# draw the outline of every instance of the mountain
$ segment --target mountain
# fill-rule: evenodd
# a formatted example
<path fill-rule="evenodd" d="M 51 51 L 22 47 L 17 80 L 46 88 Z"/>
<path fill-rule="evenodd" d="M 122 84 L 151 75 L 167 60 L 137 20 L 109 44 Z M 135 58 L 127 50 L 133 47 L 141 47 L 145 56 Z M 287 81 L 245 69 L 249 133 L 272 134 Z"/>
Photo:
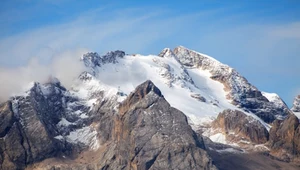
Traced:
<path fill-rule="evenodd" d="M 221 167 L 220 162 L 214 162 L 216 154 L 230 153 L 234 154 L 258 152 L 265 154 L 259 155 L 265 159 L 265 155 L 287 161 L 296 162 L 298 155 L 298 146 L 293 144 L 291 148 L 288 142 L 298 143 L 298 119 L 277 94 L 261 92 L 234 69 L 204 54 L 180 46 L 172 50 L 168 48 L 162 50 L 160 54 L 145 56 L 137 54 L 127 54 L 122 51 L 111 51 L 104 55 L 92 52 L 83 55 L 80 59 L 86 70 L 79 75 L 70 89 L 66 89 L 57 78 L 51 78 L 45 83 L 32 83 L 31 88 L 22 95 L 14 96 L 6 102 L 0 105 L 0 163 L 2 169 L 148 169 L 217 169 Z M 288 166 L 283 163 L 271 162 L 279 166 Z M 295 126 L 289 127 L 291 120 Z M 294 103 L 293 112 L 298 105 Z"/>

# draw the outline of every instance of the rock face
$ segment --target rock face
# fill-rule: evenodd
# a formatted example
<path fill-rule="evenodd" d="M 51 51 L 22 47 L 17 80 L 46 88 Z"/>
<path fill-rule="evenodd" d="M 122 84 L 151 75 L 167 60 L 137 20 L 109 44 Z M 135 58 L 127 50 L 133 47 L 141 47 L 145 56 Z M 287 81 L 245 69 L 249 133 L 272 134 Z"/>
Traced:
<path fill-rule="evenodd" d="M 240 107 L 246 111 L 250 111 L 255 114 L 266 122 L 271 122 L 275 120 L 279 116 L 285 116 L 289 114 L 289 110 L 286 105 L 276 105 L 268 100 L 259 90 L 248 82 L 247 79 L 242 76 L 234 69 L 228 66 L 223 64 L 216 60 L 210 57 L 203 54 L 198 53 L 181 46 L 174 48 L 173 51 L 169 49 L 165 49 L 158 55 L 161 57 L 173 57 L 177 60 L 184 66 L 188 68 L 198 68 L 204 70 L 208 70 L 212 74 L 211 78 L 220 82 L 224 85 L 225 88 L 229 93 L 227 97 L 231 99 L 233 104 Z"/>
<path fill-rule="evenodd" d="M 213 127 L 215 128 L 219 128 L 226 134 L 226 138 L 230 141 L 234 141 L 238 143 L 240 141 L 247 141 L 256 144 L 262 144 L 267 142 L 269 137 L 269 134 L 266 128 L 257 120 L 252 117 L 248 116 L 242 112 L 237 110 L 229 110 L 229 109 L 220 113 L 217 118 L 213 123 Z"/>
<path fill-rule="evenodd" d="M 112 160 L 107 161 L 102 162 L 111 162 L 101 166 L 113 169 L 215 169 L 210 159 L 204 150 L 205 149 L 202 138 L 196 135 L 195 133 L 188 124 L 186 116 L 181 112 L 176 109 L 171 107 L 163 97 L 158 88 L 150 81 L 146 81 L 146 82 L 137 87 L 134 93 L 130 94 L 128 98 L 120 105 L 120 112 L 115 122 L 114 138 L 117 140 L 114 150 L 110 150 L 111 154 L 115 155 Z"/>
<path fill-rule="evenodd" d="M 158 88 L 150 81 L 146 81 L 135 89 L 119 106 L 117 110 L 111 106 L 117 105 L 113 100 L 106 100 L 100 96 L 99 101 L 90 112 L 92 119 L 83 123 L 84 124 L 94 123 L 97 128 L 97 137 L 100 143 L 100 146 L 97 151 L 84 150 L 85 157 L 89 157 L 94 154 L 93 159 L 88 160 L 84 163 L 76 162 L 77 157 L 84 157 L 79 153 L 75 155 L 74 150 L 83 151 L 80 145 L 61 139 L 70 132 L 74 128 L 78 128 L 83 125 L 76 124 L 76 118 L 73 118 L 72 126 L 59 126 L 62 118 L 70 120 L 66 115 L 68 115 L 64 109 L 64 103 L 74 99 L 66 99 L 66 94 L 63 95 L 64 89 L 60 84 L 51 83 L 43 86 L 36 84 L 30 91 L 29 95 L 5 103 L 0 106 L 0 115 L 1 119 L 0 134 L 0 159 L 1 169 L 23 169 L 27 167 L 30 169 L 37 169 L 42 167 L 44 169 L 66 169 L 70 168 L 77 169 L 207 169 L 217 169 L 212 163 L 212 161 L 206 152 L 202 137 L 196 134 L 187 123 L 187 118 L 183 113 L 176 109 L 171 107 L 165 99 Z M 60 155 L 64 155 L 64 159 L 68 159 L 70 162 L 61 162 Z M 47 161 L 49 157 L 51 161 Z"/>
<path fill-rule="evenodd" d="M 293 104 L 293 107 L 290 109 L 294 112 L 300 112 L 300 95 L 297 95 L 299 96 L 295 97 Z"/>
<path fill-rule="evenodd" d="M 1 166 L 2 169 L 23 169 L 27 165 L 44 159 L 48 157 L 54 156 L 61 147 L 58 141 L 50 137 L 56 132 L 51 131 L 51 126 L 50 121 L 56 121 L 52 119 L 42 118 L 44 112 L 37 112 L 37 105 L 33 105 L 29 102 L 29 97 L 27 98 L 18 99 L 18 103 L 15 101 L 2 104 L 0 110 L 1 110 L 0 114 L 3 119 L 0 120 L 6 121 L 2 124 L 1 122 L 0 151 L 2 157 Z"/>
<path fill-rule="evenodd" d="M 290 161 L 294 159 L 299 159 L 300 153 L 300 129 L 299 120 L 295 115 L 291 114 L 286 119 L 282 121 L 278 120 L 274 121 L 273 124 L 272 128 L 270 130 L 270 138 L 269 143 L 271 150 L 271 154 L 282 159 L 286 161 Z"/>

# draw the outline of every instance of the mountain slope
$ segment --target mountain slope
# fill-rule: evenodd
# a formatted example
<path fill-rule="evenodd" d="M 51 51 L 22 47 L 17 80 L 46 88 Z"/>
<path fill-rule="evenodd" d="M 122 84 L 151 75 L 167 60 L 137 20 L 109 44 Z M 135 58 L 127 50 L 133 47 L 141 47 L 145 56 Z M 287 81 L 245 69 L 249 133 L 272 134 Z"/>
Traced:
<path fill-rule="evenodd" d="M 171 105 L 184 112 L 189 118 L 192 125 L 198 126 L 210 122 L 216 117 L 218 113 L 226 109 L 238 109 L 240 108 L 246 112 L 252 112 L 267 122 L 271 122 L 278 117 L 286 116 L 289 109 L 284 105 L 277 105 L 270 101 L 265 97 L 243 77 L 234 70 L 228 66 L 223 64 L 212 58 L 182 47 L 177 47 L 173 52 L 169 49 L 165 49 L 157 56 L 126 55 L 118 51 L 109 53 L 108 56 L 114 56 L 112 60 L 105 60 L 106 56 L 102 57 L 94 53 L 89 53 L 82 58 L 91 71 L 88 72 L 102 83 L 111 87 L 117 88 L 125 94 L 128 94 L 138 84 L 142 82 L 146 79 L 150 79 L 160 88 Z"/>

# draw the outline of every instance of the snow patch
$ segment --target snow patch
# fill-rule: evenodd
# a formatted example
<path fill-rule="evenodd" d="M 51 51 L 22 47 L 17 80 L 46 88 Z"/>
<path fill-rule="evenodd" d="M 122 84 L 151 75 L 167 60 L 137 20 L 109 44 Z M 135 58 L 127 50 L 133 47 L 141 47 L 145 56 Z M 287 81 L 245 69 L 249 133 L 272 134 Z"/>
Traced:
<path fill-rule="evenodd" d="M 209 137 L 212 141 L 217 143 L 228 144 L 226 140 L 226 138 L 224 134 L 220 133 L 217 133 Z"/>
<path fill-rule="evenodd" d="M 74 131 L 70 132 L 71 133 L 67 136 L 65 136 L 68 142 L 73 143 L 77 143 L 79 142 L 84 144 L 88 146 L 93 150 L 97 150 L 100 146 L 100 144 L 97 138 L 97 131 L 90 127 L 83 127 L 82 129 L 78 129 Z"/>
<path fill-rule="evenodd" d="M 225 148 L 227 149 L 217 150 L 216 149 L 217 152 L 222 153 L 228 152 L 233 153 L 244 153 L 244 151 L 238 149 L 232 148 Z"/>

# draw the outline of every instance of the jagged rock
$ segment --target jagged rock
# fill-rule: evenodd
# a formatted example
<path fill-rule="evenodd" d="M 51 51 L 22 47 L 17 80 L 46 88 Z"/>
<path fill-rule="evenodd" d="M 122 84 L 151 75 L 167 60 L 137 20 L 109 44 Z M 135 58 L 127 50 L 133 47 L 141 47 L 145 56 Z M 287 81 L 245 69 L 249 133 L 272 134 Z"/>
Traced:
<path fill-rule="evenodd" d="M 290 109 L 294 112 L 300 112 L 300 95 L 297 95 L 299 96 L 295 97 L 293 104 L 293 107 Z"/>
<path fill-rule="evenodd" d="M 240 111 L 236 110 L 232 110 L 228 109 L 220 113 L 215 121 L 212 123 L 214 128 L 216 128 L 220 129 L 226 134 L 226 138 L 230 141 L 234 141 L 238 143 L 238 142 L 242 140 L 244 141 L 248 141 L 255 144 L 262 144 L 267 142 L 269 137 L 269 134 L 266 128 L 256 119 L 250 116 L 248 116 L 244 113 Z"/>
<path fill-rule="evenodd" d="M 270 130 L 270 138 L 269 143 L 271 150 L 271 154 L 283 160 L 288 161 L 299 158 L 300 154 L 300 129 L 299 120 L 294 114 L 290 114 L 286 119 L 282 121 L 278 120 L 274 121 Z"/>
<path fill-rule="evenodd" d="M 110 146 L 104 157 L 101 158 L 100 168 L 119 169 L 204 169 L 215 169 L 210 159 L 204 149 L 205 147 L 202 138 L 196 135 L 196 134 L 187 123 L 187 119 L 185 115 L 176 109 L 171 107 L 163 97 L 159 89 L 150 81 L 146 81 L 135 89 L 135 92 L 130 94 L 126 100 L 120 105 L 120 112 L 115 119 L 113 132 L 115 141 Z"/>

